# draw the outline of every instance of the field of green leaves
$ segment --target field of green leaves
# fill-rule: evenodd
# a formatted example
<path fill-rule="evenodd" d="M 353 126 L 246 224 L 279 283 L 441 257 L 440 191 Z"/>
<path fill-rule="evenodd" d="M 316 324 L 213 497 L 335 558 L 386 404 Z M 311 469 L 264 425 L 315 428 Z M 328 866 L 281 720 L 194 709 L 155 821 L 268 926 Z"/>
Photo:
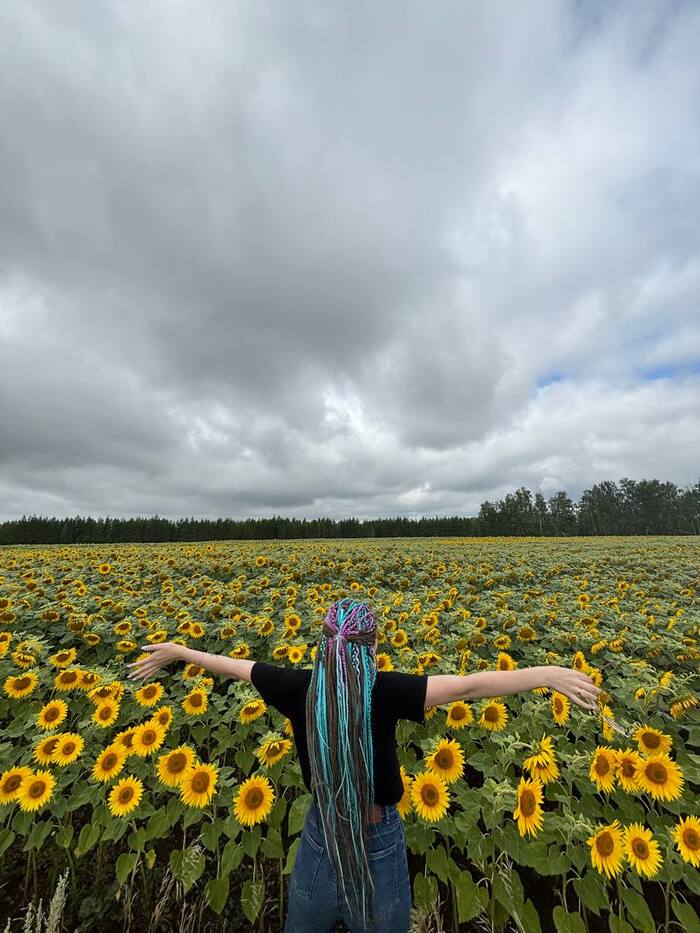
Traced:
<path fill-rule="evenodd" d="M 378 668 L 454 674 L 556 663 L 586 671 L 604 691 L 599 714 L 587 712 L 546 687 L 427 711 L 425 725 L 401 722 L 397 734 L 405 791 L 401 804 L 414 896 L 413 929 L 645 933 L 700 930 L 700 543 L 696 537 L 561 539 L 511 538 L 278 541 L 187 544 L 5 548 L 0 558 L 0 930 L 21 930 L 28 905 L 44 907 L 68 884 L 59 906 L 70 930 L 281 930 L 287 887 L 308 803 L 287 720 L 265 705 L 251 685 L 214 675 L 193 664 L 175 663 L 146 682 L 128 680 L 126 664 L 140 658 L 143 645 L 172 640 L 204 652 L 310 667 L 324 616 L 333 601 L 347 595 L 370 604 L 379 621 Z"/>

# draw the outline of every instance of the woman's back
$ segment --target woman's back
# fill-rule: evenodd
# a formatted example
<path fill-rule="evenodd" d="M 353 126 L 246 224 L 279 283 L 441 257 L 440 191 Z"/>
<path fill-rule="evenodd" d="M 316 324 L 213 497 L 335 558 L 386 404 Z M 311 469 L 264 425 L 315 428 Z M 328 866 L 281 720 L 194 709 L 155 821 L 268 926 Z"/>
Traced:
<path fill-rule="evenodd" d="M 424 706 L 428 676 L 390 671 L 377 673 L 372 690 L 371 706 L 374 776 L 374 804 L 389 805 L 399 803 L 403 793 L 403 786 L 398 759 L 395 730 L 398 721 L 404 718 L 420 724 L 424 721 Z M 290 719 L 305 785 L 311 791 L 312 783 L 307 737 L 306 703 L 312 672 L 310 668 L 292 669 L 257 661 L 251 669 L 251 681 L 267 704 L 275 708 Z"/>

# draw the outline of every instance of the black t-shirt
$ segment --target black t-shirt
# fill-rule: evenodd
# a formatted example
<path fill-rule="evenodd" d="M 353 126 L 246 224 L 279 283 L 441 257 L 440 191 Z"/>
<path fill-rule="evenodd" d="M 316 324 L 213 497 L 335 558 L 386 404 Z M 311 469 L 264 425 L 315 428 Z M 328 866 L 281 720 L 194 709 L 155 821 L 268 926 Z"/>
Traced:
<path fill-rule="evenodd" d="M 417 723 L 424 723 L 424 707 L 428 676 L 394 671 L 378 671 L 372 693 L 372 729 L 375 791 L 374 802 L 380 805 L 398 804 L 403 794 L 403 785 L 398 758 L 395 732 L 398 719 L 408 719 Z M 307 788 L 311 790 L 311 776 L 306 734 L 305 703 L 312 672 L 310 668 L 287 668 L 259 661 L 251 668 L 251 681 L 266 703 L 274 707 L 290 719 L 294 735 L 303 777 Z"/>

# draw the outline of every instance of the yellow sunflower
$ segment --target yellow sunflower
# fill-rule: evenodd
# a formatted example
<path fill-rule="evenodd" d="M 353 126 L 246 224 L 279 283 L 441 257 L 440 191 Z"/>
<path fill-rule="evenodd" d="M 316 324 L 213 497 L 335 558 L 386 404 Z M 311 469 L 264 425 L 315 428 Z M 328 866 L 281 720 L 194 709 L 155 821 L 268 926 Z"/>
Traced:
<path fill-rule="evenodd" d="M 149 721 L 136 727 L 133 734 L 132 753 L 140 757 L 145 757 L 151 754 L 161 746 L 165 737 L 165 729 L 153 722 Z"/>
<path fill-rule="evenodd" d="M 268 779 L 263 776 L 252 776 L 240 785 L 233 802 L 234 814 L 237 820 L 244 825 L 251 826 L 266 819 L 270 812 L 275 798 L 274 790 Z"/>
<path fill-rule="evenodd" d="M 412 809 L 413 805 L 411 791 L 413 781 L 412 777 L 408 775 L 403 766 L 400 769 L 403 786 L 403 794 L 401 799 L 397 805 L 398 812 L 402 820 L 405 820 Z"/>
<path fill-rule="evenodd" d="M 700 867 L 700 818 L 693 816 L 689 816 L 680 819 L 672 831 L 672 835 L 678 849 L 683 859 L 687 862 L 696 867 Z"/>
<path fill-rule="evenodd" d="M 92 775 L 97 781 L 106 782 L 121 772 L 127 759 L 127 750 L 122 746 L 111 744 L 102 751 L 97 758 L 92 770 Z"/>
<path fill-rule="evenodd" d="M 255 720 L 264 714 L 267 708 L 267 707 L 264 701 L 260 699 L 256 699 L 246 703 L 242 708 L 239 715 L 239 719 L 241 723 L 246 724 Z"/>
<path fill-rule="evenodd" d="M 544 784 L 557 780 L 560 776 L 560 770 L 556 761 L 552 759 L 543 764 L 534 763 L 528 766 L 524 765 L 531 778 L 538 778 Z"/>
<path fill-rule="evenodd" d="M 171 751 L 164 753 L 159 757 L 157 765 L 157 773 L 161 782 L 169 787 L 179 787 L 186 772 L 193 767 L 196 759 L 195 751 L 187 745 L 181 745 Z"/>
<path fill-rule="evenodd" d="M 474 715 L 471 705 L 461 700 L 457 700 L 449 705 L 446 719 L 446 723 L 448 727 L 454 730 L 458 730 L 466 727 L 474 722 Z"/>
<path fill-rule="evenodd" d="M 524 760 L 523 767 L 529 770 L 531 766 L 546 765 L 554 760 L 555 754 L 552 737 L 544 735 L 536 745 L 536 749 L 533 754 Z"/>
<path fill-rule="evenodd" d="M 393 663 L 389 654 L 384 652 L 378 652 L 376 656 L 376 665 L 377 671 L 390 671 L 394 669 Z"/>
<path fill-rule="evenodd" d="M 180 785 L 180 797 L 183 803 L 192 807 L 203 807 L 210 802 L 215 792 L 218 779 L 218 767 L 212 764 L 197 763 L 184 772 Z"/>
<path fill-rule="evenodd" d="M 81 671 L 77 669 L 67 669 L 59 672 L 54 679 L 54 685 L 55 689 L 65 692 L 69 692 L 78 688 L 80 684 L 80 677 Z"/>
<path fill-rule="evenodd" d="M 433 718 L 437 711 L 437 707 L 429 707 L 424 709 L 424 718 L 426 722 Z"/>
<path fill-rule="evenodd" d="M 66 733 L 61 735 L 55 749 L 53 761 L 60 766 L 64 766 L 73 762 L 78 758 L 84 747 L 84 740 L 78 733 Z"/>
<path fill-rule="evenodd" d="M 107 699 L 97 705 L 91 717 L 92 721 L 102 728 L 106 728 L 114 724 L 118 717 L 120 708 L 118 703 L 111 699 Z"/>
<path fill-rule="evenodd" d="M 411 788 L 411 799 L 418 815 L 426 822 L 437 822 L 445 816 L 450 802 L 450 793 L 447 784 L 438 776 L 430 772 L 424 772 L 414 778 Z"/>
<path fill-rule="evenodd" d="M 293 664 L 297 664 L 301 662 L 307 649 L 307 645 L 297 646 L 290 646 L 288 652 L 288 658 Z"/>
<path fill-rule="evenodd" d="M 570 713 L 570 702 L 567 696 L 558 692 L 554 691 L 551 700 L 551 708 L 554 721 L 559 725 L 563 725 L 568 721 Z"/>
<path fill-rule="evenodd" d="M 37 715 L 36 720 L 37 726 L 46 731 L 54 729 L 66 719 L 68 708 L 67 703 L 62 700 L 58 699 L 50 701 L 44 705 Z"/>
<path fill-rule="evenodd" d="M 637 742 L 640 754 L 647 756 L 652 756 L 662 754 L 668 755 L 672 745 L 672 737 L 651 726 L 646 725 L 638 727 L 632 735 L 633 739 Z"/>
<path fill-rule="evenodd" d="M 173 719 L 173 712 L 171 707 L 167 705 L 163 705 L 156 710 L 150 717 L 150 721 L 155 724 L 158 725 L 167 730 Z"/>
<path fill-rule="evenodd" d="M 17 766 L 4 771 L 0 777 L 0 804 L 7 804 L 16 800 L 23 783 L 33 775 L 32 769 L 26 766 Z"/>
<path fill-rule="evenodd" d="M 206 691 L 200 688 L 194 688 L 184 699 L 181 703 L 181 706 L 188 715 L 200 715 L 208 709 L 208 697 Z"/>
<path fill-rule="evenodd" d="M 138 705 L 146 708 L 154 706 L 162 696 L 164 692 L 163 686 L 158 682 L 151 682 L 134 691 L 134 695 Z"/>
<path fill-rule="evenodd" d="M 603 746 L 597 746 L 592 758 L 589 771 L 590 780 L 594 782 L 599 790 L 609 792 L 614 788 L 616 778 L 617 764 L 617 751 L 611 747 Z"/>
<path fill-rule="evenodd" d="M 543 828 L 543 814 L 541 806 L 543 791 L 542 782 L 536 778 L 531 781 L 521 776 L 517 791 L 517 803 L 513 815 L 513 819 L 517 820 L 518 830 L 521 836 L 528 834 L 534 835 Z"/>
<path fill-rule="evenodd" d="M 36 674 L 32 672 L 28 672 L 19 676 L 10 676 L 5 679 L 4 684 L 4 691 L 6 695 L 13 699 L 20 699 L 32 694 L 38 683 L 38 678 Z"/>
<path fill-rule="evenodd" d="M 39 770 L 28 775 L 20 786 L 16 798 L 22 811 L 26 812 L 38 810 L 51 799 L 56 781 L 55 777 L 48 771 Z"/>
<path fill-rule="evenodd" d="M 255 753 L 263 767 L 269 768 L 284 758 L 292 748 L 292 742 L 288 739 L 284 739 L 280 736 L 274 733 L 269 733 L 264 738 L 260 746 Z"/>
<path fill-rule="evenodd" d="M 392 643 L 394 647 L 402 647 L 406 645 L 408 641 L 408 637 L 406 632 L 404 629 L 398 628 L 391 639 L 391 643 Z"/>
<path fill-rule="evenodd" d="M 629 748 L 617 751 L 617 777 L 621 786 L 627 793 L 631 793 L 639 789 L 637 775 L 643 760 L 636 750 Z"/>
<path fill-rule="evenodd" d="M 272 653 L 273 659 L 277 661 L 282 660 L 288 655 L 289 646 L 282 644 L 278 645 L 274 648 Z"/>
<path fill-rule="evenodd" d="M 138 807 L 143 795 L 144 786 L 142 782 L 138 777 L 132 776 L 127 776 L 120 780 L 111 790 L 108 799 L 108 807 L 113 816 L 126 816 Z"/>
<path fill-rule="evenodd" d="M 666 800 L 671 800 L 680 797 L 683 791 L 684 779 L 682 772 L 678 764 L 665 754 L 661 754 L 642 759 L 641 766 L 637 772 L 637 780 L 641 789 L 649 793 L 655 798 Z"/>
<path fill-rule="evenodd" d="M 55 763 L 55 753 L 62 734 L 58 734 L 42 739 L 34 748 L 33 757 L 41 764 L 50 764 Z"/>
<path fill-rule="evenodd" d="M 623 834 L 623 844 L 627 858 L 631 866 L 640 874 L 650 877 L 656 874 L 662 862 L 659 845 L 653 838 L 650 830 L 639 823 L 632 823 L 625 828 Z"/>
<path fill-rule="evenodd" d="M 464 754 L 460 745 L 454 740 L 442 739 L 438 743 L 430 756 L 426 758 L 425 764 L 432 772 L 449 784 L 456 782 L 464 773 Z"/>
<path fill-rule="evenodd" d="M 620 874 L 625 857 L 623 833 L 620 827 L 620 823 L 617 819 L 605 826 L 589 837 L 587 841 L 591 849 L 591 859 L 593 867 L 600 873 L 604 873 L 611 878 Z"/>
<path fill-rule="evenodd" d="M 507 707 L 503 703 L 496 701 L 490 701 L 483 705 L 479 721 L 479 725 L 490 731 L 501 731 L 505 729 L 508 719 Z"/>

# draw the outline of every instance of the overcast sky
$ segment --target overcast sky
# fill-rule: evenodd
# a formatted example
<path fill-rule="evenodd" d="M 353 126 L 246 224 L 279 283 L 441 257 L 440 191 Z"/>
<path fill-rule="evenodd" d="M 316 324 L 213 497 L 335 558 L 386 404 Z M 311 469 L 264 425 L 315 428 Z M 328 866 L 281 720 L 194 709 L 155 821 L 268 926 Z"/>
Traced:
<path fill-rule="evenodd" d="M 42 2 L 2 0 L 0 18 L 0 520 L 26 515 L 371 517 L 477 513 L 480 504 L 524 485 L 548 497 L 565 488 L 573 498 L 602 480 L 656 478 L 686 486 L 700 480 L 700 3 L 647 0 L 396 2 Z"/>

